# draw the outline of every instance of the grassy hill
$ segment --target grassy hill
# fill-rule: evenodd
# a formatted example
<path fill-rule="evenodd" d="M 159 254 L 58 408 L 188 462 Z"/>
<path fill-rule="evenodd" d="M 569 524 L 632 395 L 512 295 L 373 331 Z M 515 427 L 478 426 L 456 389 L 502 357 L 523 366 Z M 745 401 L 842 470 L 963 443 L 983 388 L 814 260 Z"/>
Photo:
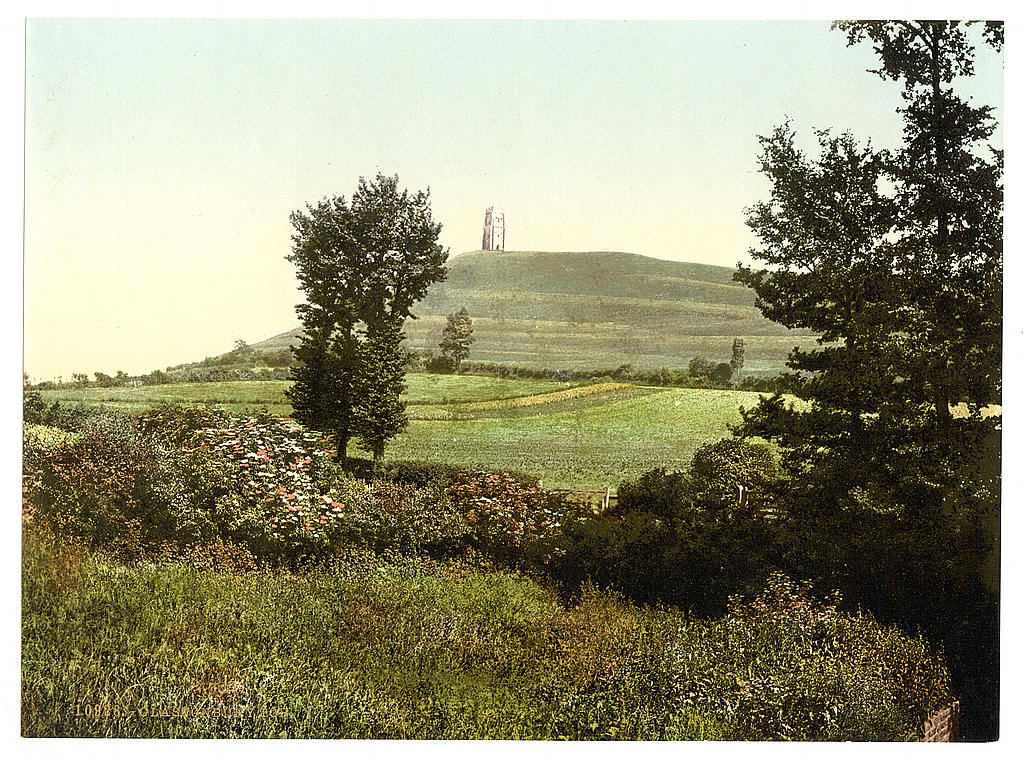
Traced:
<path fill-rule="evenodd" d="M 732 281 L 733 268 L 663 260 L 623 252 L 510 252 L 474 251 L 451 258 L 448 281 L 435 285 L 415 310 L 418 318 L 407 323 L 408 344 L 412 349 L 436 352 L 446 315 L 464 306 L 474 319 L 475 339 L 470 359 L 537 368 L 593 369 L 632 364 L 639 369 L 682 368 L 697 354 L 727 362 L 734 337 L 746 340 L 746 372 L 760 374 L 782 371 L 786 355 L 796 344 L 808 344 L 814 340 L 764 319 L 755 307 L 752 291 Z M 250 346 L 266 353 L 285 349 L 296 340 L 297 329 Z"/>

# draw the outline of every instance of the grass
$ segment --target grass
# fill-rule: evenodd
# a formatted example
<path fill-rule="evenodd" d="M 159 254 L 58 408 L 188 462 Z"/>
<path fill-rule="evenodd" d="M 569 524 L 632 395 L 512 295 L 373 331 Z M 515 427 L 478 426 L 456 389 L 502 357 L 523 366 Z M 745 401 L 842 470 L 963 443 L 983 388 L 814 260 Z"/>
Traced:
<path fill-rule="evenodd" d="M 654 468 L 680 469 L 687 466 L 695 450 L 706 443 L 729 435 L 728 425 L 740 422 L 739 407 L 755 405 L 760 394 L 737 391 L 651 388 L 618 383 L 576 384 L 542 380 L 514 380 L 474 376 L 409 374 L 409 428 L 387 445 L 387 459 L 443 461 L 462 466 L 517 470 L 540 477 L 548 487 L 593 488 L 612 486 Z M 260 406 L 279 416 L 292 413 L 283 393 L 288 382 L 225 382 L 221 383 L 187 383 L 145 387 L 43 392 L 47 398 L 70 402 L 111 405 L 143 410 L 159 402 L 214 404 L 237 411 Z"/>
<path fill-rule="evenodd" d="M 41 391 L 44 399 L 70 403 L 102 404 L 139 410 L 164 403 L 218 405 L 237 410 L 248 407 L 263 406 L 279 410 L 272 413 L 288 413 L 291 409 L 284 392 L 292 385 L 290 381 L 216 382 L 176 383 L 135 387 L 90 388 L 79 390 L 57 390 Z M 412 373 L 406 376 L 407 389 L 404 400 L 411 405 L 438 405 L 468 403 L 518 397 L 567 389 L 580 384 L 546 380 L 513 380 L 475 376 L 440 375 Z"/>
<path fill-rule="evenodd" d="M 419 459 L 443 461 L 459 465 L 508 469 L 530 473 L 544 480 L 545 487 L 590 488 L 613 486 L 655 468 L 680 469 L 687 466 L 697 447 L 729 435 L 728 425 L 740 422 L 739 406 L 754 406 L 760 394 L 735 391 L 633 388 L 639 393 L 619 400 L 589 405 L 586 398 L 575 399 L 573 408 L 530 416 L 498 418 L 494 416 L 452 421 L 411 421 L 408 429 L 387 446 L 386 455 L 389 459 Z"/>
<path fill-rule="evenodd" d="M 408 560 L 392 562 L 355 553 L 331 570 L 301 574 L 270 571 L 240 575 L 198 570 L 173 563 L 121 566 L 71 544 L 31 533 L 26 539 L 23 569 L 22 734 L 29 737 L 408 738 L 711 739 L 723 735 L 719 725 L 682 705 L 668 679 L 672 636 L 684 622 L 681 616 L 642 609 L 593 593 L 572 609 L 559 604 L 551 592 L 520 576 Z"/>
<path fill-rule="evenodd" d="M 583 385 L 541 380 L 516 380 L 471 376 L 413 374 L 409 376 L 409 429 L 389 444 L 385 453 L 388 459 L 443 461 L 463 466 L 518 470 L 541 477 L 549 487 L 596 488 L 619 483 L 656 467 L 676 469 L 686 466 L 695 450 L 705 443 L 728 436 L 728 425 L 740 422 L 739 407 L 755 405 L 760 394 L 734 391 L 648 388 L 616 383 Z M 216 404 L 235 411 L 262 405 L 278 416 L 291 414 L 283 395 L 288 382 L 229 382 L 221 383 L 190 383 L 134 388 L 91 389 L 82 391 L 47 391 L 44 395 L 51 399 L 130 407 L 141 411 L 157 402 Z"/>
<path fill-rule="evenodd" d="M 419 318 L 405 323 L 410 348 L 437 353 L 445 316 L 465 306 L 474 320 L 475 340 L 470 358 L 477 361 L 500 362 L 533 368 L 592 369 L 632 364 L 639 369 L 685 368 L 692 357 L 702 355 L 720 361 L 729 361 L 734 337 L 746 341 L 746 373 L 766 375 L 783 371 L 786 355 L 795 345 L 810 346 L 815 338 L 796 334 L 764 318 L 754 306 L 753 291 L 732 281 L 733 268 L 663 260 L 622 252 L 468 252 L 450 259 L 448 280 L 434 285 L 414 311 Z M 297 329 L 251 345 L 256 350 L 275 351 L 285 349 L 295 342 Z"/>

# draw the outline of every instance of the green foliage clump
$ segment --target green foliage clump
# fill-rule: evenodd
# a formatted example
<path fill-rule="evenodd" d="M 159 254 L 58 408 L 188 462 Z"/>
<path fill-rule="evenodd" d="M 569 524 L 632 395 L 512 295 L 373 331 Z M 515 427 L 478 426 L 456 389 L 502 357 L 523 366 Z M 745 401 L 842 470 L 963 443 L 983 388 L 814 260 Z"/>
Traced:
<path fill-rule="evenodd" d="M 563 495 L 543 490 L 535 480 L 526 480 L 510 473 L 466 472 L 448 487 L 448 492 L 457 506 L 463 509 L 471 529 L 469 534 L 476 548 L 499 561 L 515 565 L 545 564 L 563 552 L 559 543 L 566 524 L 585 512 L 585 506 Z"/>
<path fill-rule="evenodd" d="M 950 703 L 949 676 L 941 657 L 920 638 L 910 638 L 894 628 L 880 625 L 869 615 L 844 613 L 838 609 L 838 593 L 823 603 L 812 598 L 808 584 L 797 584 L 781 573 L 771 575 L 763 592 L 752 598 L 732 597 L 726 615 L 694 629 L 683 668 L 683 682 L 698 687 L 690 703 L 729 719 L 740 740 L 908 740 L 917 736 L 927 715 Z"/>
<path fill-rule="evenodd" d="M 766 445 L 735 438 L 720 440 L 702 447 L 693 456 L 688 475 L 688 483 L 694 503 L 705 511 L 725 516 L 736 503 L 738 487 L 742 485 L 751 491 L 762 496 L 770 492 L 781 478 L 781 472 L 771 451 Z"/>

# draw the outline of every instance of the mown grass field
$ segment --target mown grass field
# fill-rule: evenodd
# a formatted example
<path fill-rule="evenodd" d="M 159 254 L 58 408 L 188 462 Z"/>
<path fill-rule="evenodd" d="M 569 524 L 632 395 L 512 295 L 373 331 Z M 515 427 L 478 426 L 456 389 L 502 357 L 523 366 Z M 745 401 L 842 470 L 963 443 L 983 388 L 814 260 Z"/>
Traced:
<path fill-rule="evenodd" d="M 683 469 L 699 446 L 728 435 L 728 425 L 740 422 L 740 406 L 754 406 L 760 394 L 739 391 L 654 388 L 615 383 L 585 385 L 541 380 L 514 380 L 473 376 L 409 374 L 409 428 L 386 447 L 387 459 L 441 461 L 464 466 L 515 470 L 541 477 L 546 487 L 593 488 L 616 485 L 656 467 Z M 224 382 L 46 392 L 46 398 L 65 402 L 110 405 L 140 410 L 162 402 L 215 405 L 238 411 L 259 406 L 281 416 L 292 412 L 283 395 L 288 382 Z M 366 457 L 355 444 L 352 454 Z"/>
<path fill-rule="evenodd" d="M 633 388 L 613 401 L 588 401 L 585 397 L 563 403 L 561 410 L 533 415 L 502 417 L 490 416 L 450 421 L 411 421 L 408 429 L 387 446 L 388 459 L 431 459 L 467 466 L 481 466 L 522 471 L 543 479 L 545 487 L 594 488 L 613 486 L 655 468 L 681 469 L 687 466 L 694 452 L 702 445 L 729 435 L 728 425 L 740 422 L 739 406 L 752 406 L 758 399 L 759 393 L 713 390 Z"/>

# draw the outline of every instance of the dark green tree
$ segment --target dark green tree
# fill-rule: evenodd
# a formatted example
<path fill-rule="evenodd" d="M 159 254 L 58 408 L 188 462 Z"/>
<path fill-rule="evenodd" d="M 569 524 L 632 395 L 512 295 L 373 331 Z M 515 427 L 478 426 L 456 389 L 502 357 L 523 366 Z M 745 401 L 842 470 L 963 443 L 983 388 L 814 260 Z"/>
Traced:
<path fill-rule="evenodd" d="M 787 327 L 808 330 L 819 335 L 821 346 L 793 350 L 787 363 L 794 373 L 789 381 L 800 397 L 813 403 L 810 411 L 783 406 L 779 396 L 746 413 L 743 434 L 764 436 L 778 441 L 785 449 L 787 466 L 804 481 L 793 484 L 803 496 L 828 494 L 827 502 L 871 474 L 870 459 L 879 434 L 889 431 L 894 417 L 902 421 L 903 411 L 889 408 L 884 419 L 866 417 L 867 412 L 878 412 L 894 393 L 891 357 L 892 311 L 888 295 L 891 254 L 884 245 L 894 217 L 893 203 L 878 190 L 884 170 L 884 156 L 859 144 L 849 135 L 834 136 L 824 130 L 817 134 L 821 156 L 811 159 L 797 148 L 795 132 L 786 124 L 762 139 L 761 168 L 772 184 L 771 198 L 750 208 L 747 221 L 762 243 L 750 253 L 774 268 L 755 270 L 741 266 L 735 278 L 753 288 L 763 315 Z"/>
<path fill-rule="evenodd" d="M 334 436 L 338 462 L 347 463 L 347 448 L 355 430 L 354 408 L 358 347 L 357 324 L 361 305 L 366 296 L 363 275 L 365 261 L 352 232 L 354 222 L 346 198 L 337 195 L 293 213 L 290 219 L 294 229 L 292 253 L 286 258 L 295 266 L 298 280 L 308 299 L 296 309 L 304 330 L 300 344 L 293 348 L 296 362 L 292 369 L 293 386 L 287 392 L 297 419 L 305 425 Z"/>
<path fill-rule="evenodd" d="M 428 192 L 399 190 L 397 177 L 378 175 L 371 181 L 361 178 L 350 203 L 339 195 L 292 214 L 293 250 L 288 259 L 296 266 L 298 278 L 308 300 L 296 309 L 304 326 L 302 344 L 295 350 L 296 362 L 292 374 L 296 382 L 289 394 L 298 419 L 310 427 L 334 434 L 339 460 L 344 463 L 350 438 L 358 434 L 377 455 L 405 417 L 398 403 L 403 376 L 391 373 L 396 363 L 401 367 L 401 325 L 432 283 L 445 278 L 447 253 L 437 242 L 441 226 L 432 220 Z"/>
<path fill-rule="evenodd" d="M 820 155 L 810 159 L 800 151 L 788 124 L 762 139 L 761 167 L 773 186 L 770 199 L 749 209 L 748 221 L 762 244 L 751 253 L 771 267 L 759 271 L 741 267 L 736 278 L 752 287 L 765 317 L 818 334 L 821 344 L 791 353 L 791 387 L 806 403 L 794 408 L 777 395 L 744 414 L 740 435 L 761 435 L 780 444 L 788 475 L 788 506 L 803 541 L 793 556 L 806 574 L 843 589 L 853 601 L 885 617 L 923 630 L 947 645 L 974 735 L 983 740 L 993 736 L 997 620 L 992 591 L 984 572 L 998 505 L 999 422 L 979 415 L 983 405 L 999 401 L 1002 267 L 1002 154 L 985 145 L 994 128 L 990 107 L 969 105 L 953 88 L 956 78 L 973 74 L 975 50 L 966 24 L 944 21 L 837 22 L 851 44 L 870 40 L 882 63 L 876 74 L 903 84 L 903 143 L 890 151 L 876 151 L 848 137 L 819 133 Z M 987 25 L 983 37 L 997 48 L 1001 43 L 1001 26 Z M 965 403 L 968 416 L 952 417 L 951 405 Z"/>
<path fill-rule="evenodd" d="M 473 322 L 464 306 L 459 311 L 449 314 L 446 319 L 446 324 L 442 333 L 442 340 L 439 346 L 444 357 L 450 359 L 457 374 L 461 368 L 461 364 L 468 356 L 473 340 Z"/>
<path fill-rule="evenodd" d="M 975 52 L 966 23 L 954 21 L 892 21 L 884 22 L 838 22 L 835 26 L 846 33 L 850 46 L 867 39 L 883 63 L 875 74 L 903 85 L 904 144 L 891 156 L 887 169 L 896 190 L 895 197 L 901 213 L 894 223 L 893 274 L 903 312 L 900 328 L 911 351 L 904 355 L 901 376 L 907 379 L 906 390 L 918 402 L 930 404 L 935 426 L 948 433 L 954 428 L 949 406 L 965 402 L 972 411 L 998 400 L 1001 392 L 1002 238 L 1002 152 L 985 145 L 995 129 L 991 106 L 973 106 L 953 88 L 954 80 L 974 73 Z M 999 50 L 1004 33 L 1001 22 L 987 22 L 982 30 L 985 41 Z"/>
<path fill-rule="evenodd" d="M 367 449 L 371 451 L 375 463 L 380 463 L 383 459 L 386 443 L 406 427 L 405 403 L 399 398 L 405 389 L 404 379 L 405 371 L 404 357 L 400 347 L 403 337 L 400 320 L 394 319 L 388 321 L 379 321 L 368 325 L 359 352 L 359 375 L 357 379 L 358 398 L 355 409 L 358 432 L 361 440 Z"/>
<path fill-rule="evenodd" d="M 728 385 L 732 376 L 732 366 L 728 363 L 722 362 L 714 365 L 710 379 L 716 385 L 723 387 Z"/>

